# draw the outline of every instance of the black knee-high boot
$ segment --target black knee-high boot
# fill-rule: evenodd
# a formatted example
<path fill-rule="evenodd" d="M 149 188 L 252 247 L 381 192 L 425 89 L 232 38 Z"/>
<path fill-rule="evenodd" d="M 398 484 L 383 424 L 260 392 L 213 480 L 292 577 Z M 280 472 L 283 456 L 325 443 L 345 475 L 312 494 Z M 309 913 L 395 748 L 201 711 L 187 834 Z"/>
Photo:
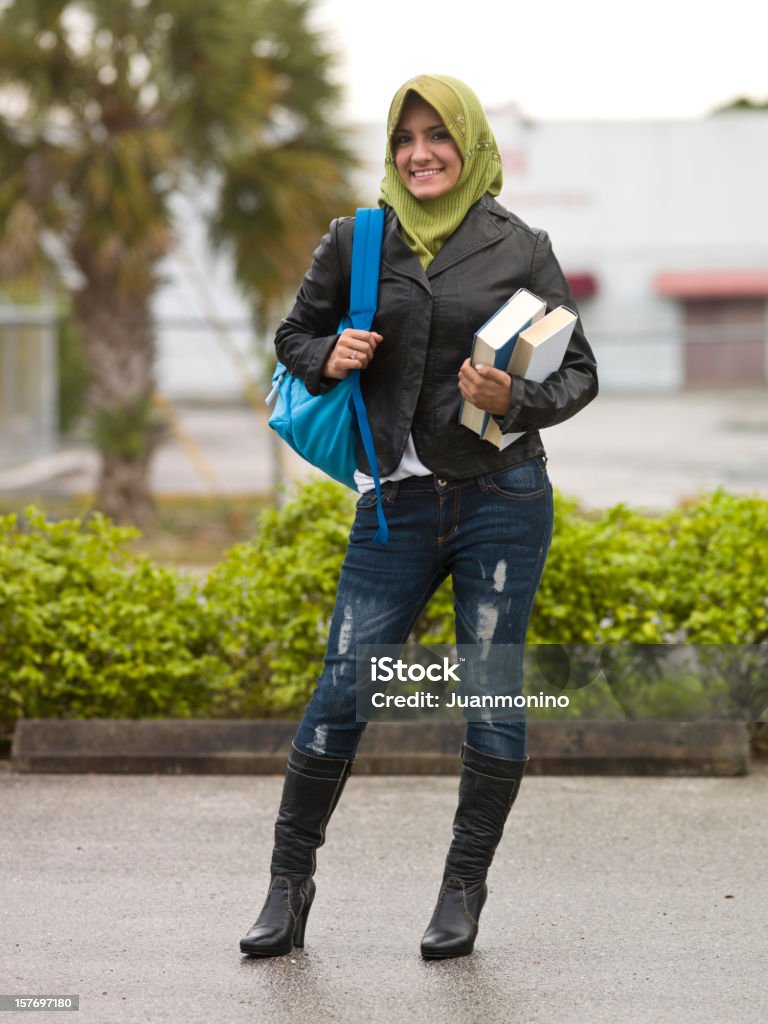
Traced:
<path fill-rule="evenodd" d="M 290 953 L 294 946 L 303 946 L 306 922 L 315 894 L 314 874 L 316 865 L 315 851 L 324 843 L 326 826 L 338 802 L 351 770 L 353 761 L 310 756 L 292 747 L 287 767 L 281 802 L 275 826 L 275 841 L 271 864 L 271 882 L 263 908 L 256 922 L 240 942 L 241 952 L 261 956 L 274 956 Z"/>
<path fill-rule="evenodd" d="M 486 876 L 502 834 L 508 814 L 516 798 L 528 759 L 516 760 L 494 757 L 479 752 L 465 744 L 462 750 L 462 771 L 459 789 L 459 801 L 453 824 L 453 839 L 447 856 L 442 885 L 434 912 L 421 944 L 421 955 L 428 959 L 441 959 L 468 955 L 473 951 L 480 913 L 487 897 Z"/>

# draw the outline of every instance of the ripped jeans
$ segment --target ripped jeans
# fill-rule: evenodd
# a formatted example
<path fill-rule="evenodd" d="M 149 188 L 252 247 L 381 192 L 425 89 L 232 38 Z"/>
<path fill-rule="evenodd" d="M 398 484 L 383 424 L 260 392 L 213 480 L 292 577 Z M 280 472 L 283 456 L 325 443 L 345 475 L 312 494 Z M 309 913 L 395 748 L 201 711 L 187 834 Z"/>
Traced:
<path fill-rule="evenodd" d="M 367 723 L 356 721 L 356 645 L 404 645 L 418 617 L 440 584 L 452 575 L 457 644 L 523 644 L 535 595 L 541 578 L 552 535 L 554 505 L 544 457 L 536 457 L 492 474 L 446 482 L 433 475 L 383 483 L 384 507 L 389 526 L 389 545 L 383 549 L 371 541 L 376 528 L 375 493 L 370 491 L 360 497 L 340 577 L 322 672 L 293 743 L 302 752 L 321 757 L 352 759 Z M 518 715 L 516 720 L 467 722 L 466 741 L 475 749 L 492 756 L 522 759 L 526 748 L 526 720 Z M 522 691 L 522 679 L 516 681 L 517 692 Z"/>

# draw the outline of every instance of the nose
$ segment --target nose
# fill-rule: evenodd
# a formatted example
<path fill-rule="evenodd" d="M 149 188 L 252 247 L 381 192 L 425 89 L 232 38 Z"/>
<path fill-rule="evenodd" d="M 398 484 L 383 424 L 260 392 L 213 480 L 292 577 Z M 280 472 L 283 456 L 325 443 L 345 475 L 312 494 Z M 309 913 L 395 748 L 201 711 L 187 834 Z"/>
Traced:
<path fill-rule="evenodd" d="M 413 158 L 415 162 L 422 162 L 430 159 L 431 155 L 431 151 L 429 145 L 429 139 L 425 136 L 417 136 L 414 141 Z"/>

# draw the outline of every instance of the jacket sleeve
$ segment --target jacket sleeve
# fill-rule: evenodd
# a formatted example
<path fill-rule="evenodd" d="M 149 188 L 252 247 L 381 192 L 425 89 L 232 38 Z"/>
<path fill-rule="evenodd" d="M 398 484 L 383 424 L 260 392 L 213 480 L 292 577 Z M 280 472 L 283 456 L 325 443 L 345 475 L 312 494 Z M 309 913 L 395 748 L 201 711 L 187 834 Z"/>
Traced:
<path fill-rule="evenodd" d="M 340 381 L 323 376 L 322 369 L 339 336 L 337 329 L 347 305 L 348 285 L 341 268 L 338 233 L 339 219 L 331 223 L 329 231 L 322 239 L 313 256 L 313 261 L 300 286 L 293 308 L 277 329 L 275 340 L 275 346 L 278 358 L 287 368 L 291 374 L 303 380 L 310 394 L 317 395 L 328 391 Z"/>
<path fill-rule="evenodd" d="M 496 419 L 503 432 L 544 428 L 565 421 L 586 406 L 599 392 L 595 357 L 587 341 L 579 318 L 576 323 L 560 369 L 540 383 L 513 375 L 510 403 L 507 414 Z M 542 230 L 538 235 L 532 258 L 528 289 L 546 301 L 548 313 L 561 304 L 577 311 L 572 293 L 553 251 L 548 234 Z"/>

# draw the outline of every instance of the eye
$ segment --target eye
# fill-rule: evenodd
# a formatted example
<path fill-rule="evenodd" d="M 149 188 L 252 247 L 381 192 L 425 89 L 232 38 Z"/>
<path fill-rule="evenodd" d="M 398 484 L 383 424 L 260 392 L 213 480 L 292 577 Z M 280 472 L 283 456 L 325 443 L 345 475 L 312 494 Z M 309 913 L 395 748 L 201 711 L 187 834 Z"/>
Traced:
<path fill-rule="evenodd" d="M 403 133 L 399 133 L 393 136 L 393 145 L 395 148 L 407 145 L 411 142 L 411 136 L 407 134 Z"/>
<path fill-rule="evenodd" d="M 451 138 L 450 134 L 446 129 L 441 129 L 433 134 L 432 139 L 439 142 L 447 141 Z"/>

